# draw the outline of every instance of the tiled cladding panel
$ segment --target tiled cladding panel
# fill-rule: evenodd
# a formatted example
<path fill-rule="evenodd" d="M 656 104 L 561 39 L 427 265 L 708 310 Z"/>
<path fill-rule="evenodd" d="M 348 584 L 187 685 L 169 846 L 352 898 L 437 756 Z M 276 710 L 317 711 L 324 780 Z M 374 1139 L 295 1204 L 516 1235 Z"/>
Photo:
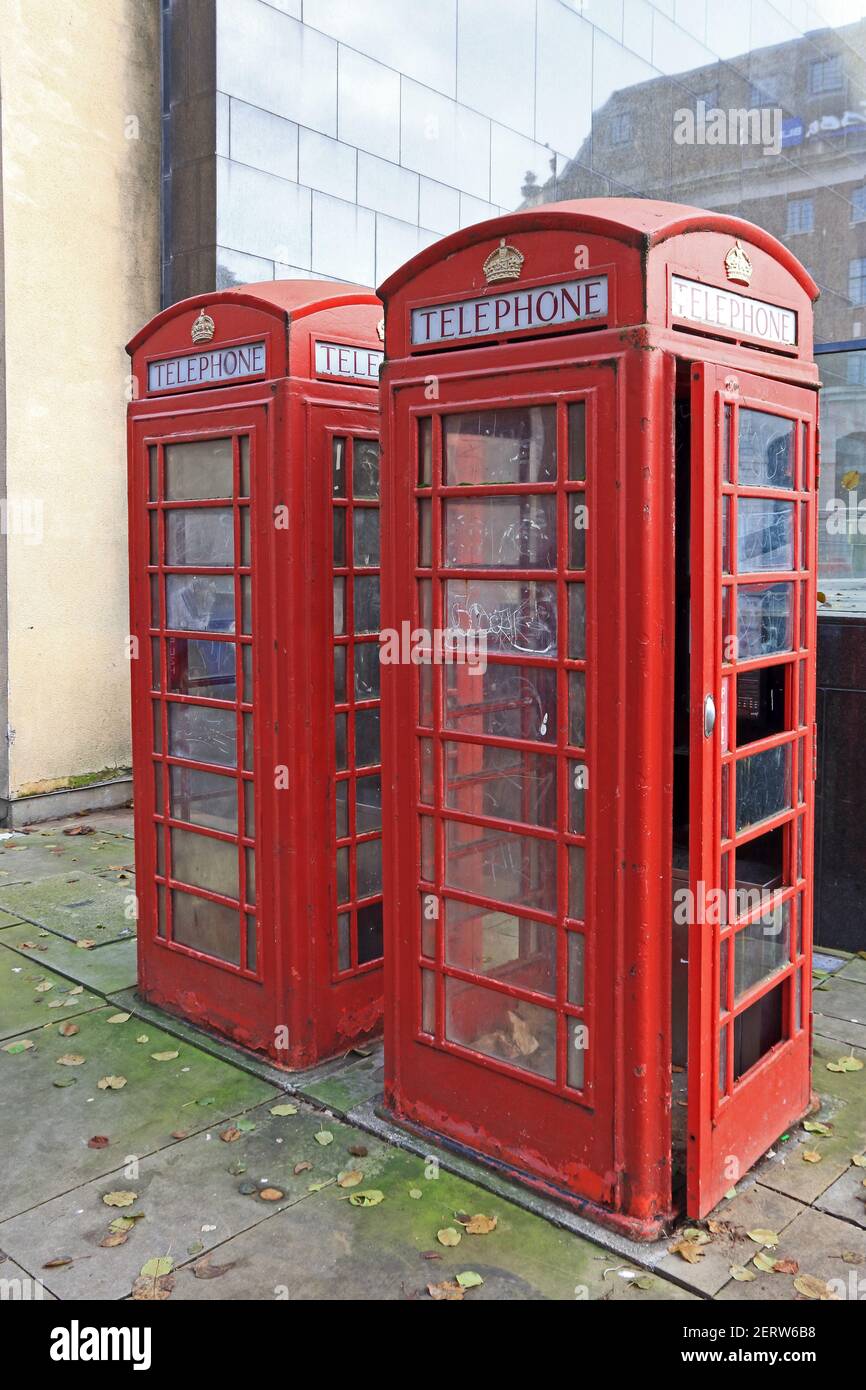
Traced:
<path fill-rule="evenodd" d="M 857 188 L 866 183 L 866 128 L 842 127 L 866 107 L 866 18 L 832 30 L 800 0 L 603 0 L 363 0 L 217 0 L 217 45 L 218 265 L 222 283 L 292 267 L 298 272 L 374 283 L 428 242 L 479 219 L 525 205 L 564 198 L 642 194 L 740 214 L 787 239 L 786 199 L 831 192 L 814 214 L 814 231 L 798 236 L 793 248 L 826 291 L 817 308 L 817 337 L 829 342 L 860 336 L 866 312 L 849 301 L 849 262 L 864 255 L 852 242 L 858 218 L 847 214 Z M 732 139 L 720 145 L 673 139 L 677 117 L 702 102 L 726 110 L 774 105 L 789 124 L 802 122 L 802 134 L 775 152 L 772 169 L 761 148 Z M 834 88 L 832 71 L 813 72 L 841 54 L 841 80 Z M 831 132 L 806 131 L 815 117 Z"/>

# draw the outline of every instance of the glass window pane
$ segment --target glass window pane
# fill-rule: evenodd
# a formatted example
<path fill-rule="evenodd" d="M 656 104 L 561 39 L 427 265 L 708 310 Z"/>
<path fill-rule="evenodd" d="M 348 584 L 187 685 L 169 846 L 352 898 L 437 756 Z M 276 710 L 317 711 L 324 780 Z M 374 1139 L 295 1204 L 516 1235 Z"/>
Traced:
<path fill-rule="evenodd" d="M 148 460 L 149 498 L 152 502 L 158 500 L 159 495 L 158 480 L 158 446 L 152 445 L 148 447 Z"/>
<path fill-rule="evenodd" d="M 586 436 L 585 403 L 582 401 L 571 404 L 568 408 L 568 476 L 570 481 L 584 481 L 586 476 Z"/>
<path fill-rule="evenodd" d="M 357 897 L 362 898 L 381 893 L 382 889 L 382 842 L 380 838 L 370 841 L 361 841 L 356 847 Z"/>
<path fill-rule="evenodd" d="M 356 834 L 363 834 L 382 829 L 382 801 L 381 778 L 378 774 L 374 776 L 358 777 L 355 784 L 356 792 Z"/>
<path fill-rule="evenodd" d="M 180 630 L 195 631 L 233 632 L 235 628 L 234 599 L 234 579 L 232 575 L 185 575 L 167 574 L 166 580 L 167 627 Z"/>
<path fill-rule="evenodd" d="M 349 834 L 348 805 L 349 782 L 346 778 L 335 783 L 335 830 L 337 839 L 347 838 Z"/>
<path fill-rule="evenodd" d="M 335 753 L 336 769 L 339 771 L 348 769 L 348 761 L 347 726 L 348 717 L 347 713 L 337 713 L 335 717 Z"/>
<path fill-rule="evenodd" d="M 791 802 L 790 773 L 790 745 L 783 745 L 750 755 L 736 763 L 736 830 L 739 832 L 784 810 Z"/>
<path fill-rule="evenodd" d="M 380 562 L 380 542 L 379 509 L 371 507 L 358 507 L 353 510 L 353 562 L 355 567 L 377 567 Z"/>
<path fill-rule="evenodd" d="M 354 580 L 354 633 L 377 633 L 380 625 L 380 583 L 378 574 L 370 576 L 357 576 Z"/>
<path fill-rule="evenodd" d="M 198 695 L 209 699 L 236 700 L 236 648 L 233 642 L 167 637 L 166 641 L 168 685 L 170 692 L 187 695 Z"/>
<path fill-rule="evenodd" d="M 351 914 L 346 912 L 338 914 L 337 920 L 338 938 L 338 970 L 342 972 L 351 968 Z"/>
<path fill-rule="evenodd" d="M 417 564 L 419 568 L 430 568 L 432 564 L 432 502 L 428 499 L 420 499 L 417 504 L 418 533 Z"/>
<path fill-rule="evenodd" d="M 569 917 L 579 920 L 585 919 L 585 849 L 581 846 L 569 845 L 568 850 L 569 897 L 568 908 Z"/>
<path fill-rule="evenodd" d="M 552 494 L 493 497 L 448 498 L 443 504 L 444 548 L 444 565 L 452 568 L 556 569 L 556 499 Z"/>
<path fill-rule="evenodd" d="M 567 1022 L 567 1082 L 568 1086 L 578 1090 L 583 1089 L 585 1076 L 585 1054 L 587 1043 L 587 1027 L 582 1021 L 570 1018 Z"/>
<path fill-rule="evenodd" d="M 569 813 L 568 830 L 576 834 L 584 834 L 586 829 L 586 801 L 587 769 L 584 763 L 570 760 L 568 764 L 569 786 Z"/>
<path fill-rule="evenodd" d="M 332 442 L 332 492 L 335 497 L 346 498 L 346 442 L 344 437 L 335 437 Z"/>
<path fill-rule="evenodd" d="M 738 1081 L 754 1064 L 784 1037 L 784 1015 L 783 1011 L 784 985 L 780 984 L 759 999 L 735 1018 L 734 1025 L 734 1081 Z"/>
<path fill-rule="evenodd" d="M 240 925 L 238 912 L 223 904 L 218 904 L 178 890 L 173 890 L 171 895 L 172 905 L 172 931 L 174 940 L 196 950 L 233 964 L 240 964 Z"/>
<path fill-rule="evenodd" d="M 556 761 L 554 757 L 496 745 L 448 742 L 445 746 L 445 803 L 447 807 L 468 814 L 555 828 L 557 820 L 556 784 Z"/>
<path fill-rule="evenodd" d="M 568 737 L 571 744 L 578 747 L 584 747 L 586 740 L 586 686 L 585 671 L 568 671 L 569 730 Z"/>
<path fill-rule="evenodd" d="M 355 767 L 376 765 L 381 762 L 380 739 L 380 712 L 378 708 L 358 709 L 355 714 Z"/>
<path fill-rule="evenodd" d="M 748 924 L 737 932 L 735 939 L 735 1003 L 748 990 L 787 965 L 789 959 L 790 901 L 764 911 L 760 920 Z"/>
<path fill-rule="evenodd" d="M 579 660 L 586 658 L 586 610 L 585 587 L 584 583 L 573 583 L 568 585 L 568 657 Z"/>
<path fill-rule="evenodd" d="M 793 584 L 783 582 L 739 586 L 737 592 L 737 659 L 743 660 L 790 651 L 793 644 Z"/>
<path fill-rule="evenodd" d="M 740 497 L 738 504 L 738 533 L 737 540 L 739 573 L 792 569 L 794 561 L 793 546 L 794 503 L 772 498 L 758 498 Z"/>
<path fill-rule="evenodd" d="M 165 510 L 165 525 L 166 564 L 181 566 L 203 565 L 216 566 L 231 566 L 234 562 L 234 539 L 233 514 L 231 508 L 181 508 Z"/>
<path fill-rule="evenodd" d="M 198 705 L 170 702 L 168 706 L 168 751 L 172 756 L 230 767 L 236 766 L 237 754 L 236 720 L 234 711 Z"/>
<path fill-rule="evenodd" d="M 167 500 L 183 500 L 229 498 L 234 492 L 232 438 L 166 444 L 164 448 L 165 494 Z"/>
<path fill-rule="evenodd" d="M 583 1006 L 585 1002 L 584 992 L 585 968 L 585 955 L 584 938 L 582 934 L 577 932 L 568 932 L 567 938 L 568 979 L 567 992 L 568 1001 L 577 1006 Z"/>
<path fill-rule="evenodd" d="M 228 897 L 238 898 L 238 852 L 235 844 L 205 836 L 189 831 L 171 828 L 172 877 L 176 880 Z"/>
<path fill-rule="evenodd" d="M 333 578 L 333 631 L 335 636 L 345 634 L 345 602 L 346 582 L 343 576 Z"/>
<path fill-rule="evenodd" d="M 171 814 L 173 818 L 235 834 L 237 831 L 237 782 L 233 779 L 197 769 L 172 765 L 170 771 Z"/>
<path fill-rule="evenodd" d="M 556 910 L 556 847 L 553 841 L 446 820 L 445 883 L 455 889 L 553 914 Z"/>
<path fill-rule="evenodd" d="M 738 485 L 748 487 L 766 487 L 794 489 L 794 454 L 795 422 L 765 412 L 742 407 L 739 412 L 739 462 Z"/>
<path fill-rule="evenodd" d="M 493 662 L 482 673 L 463 665 L 448 665 L 444 667 L 445 689 L 444 727 L 466 734 L 482 734 L 533 741 L 555 742 L 557 737 L 557 673 L 554 667 L 537 667 Z"/>
<path fill-rule="evenodd" d="M 347 649 L 345 645 L 334 646 L 333 652 L 334 666 L 334 696 L 335 704 L 342 704 L 347 702 L 346 668 L 346 659 Z"/>
<path fill-rule="evenodd" d="M 586 547 L 588 524 L 588 514 L 585 492 L 577 492 L 569 495 L 569 567 L 574 570 L 582 570 L 586 568 Z"/>
<path fill-rule="evenodd" d="M 448 1040 L 460 1044 L 486 1056 L 499 1059 L 517 1068 L 553 1080 L 556 1073 L 556 1013 L 552 1010 L 520 1000 L 487 988 L 446 976 L 445 985 L 446 1020 L 445 1033 Z"/>
<path fill-rule="evenodd" d="M 468 412 L 447 416 L 444 421 L 444 439 L 446 466 L 445 484 L 501 484 L 556 481 L 556 407 L 548 405 Z"/>
<path fill-rule="evenodd" d="M 429 416 L 418 419 L 418 486 L 423 487 L 430 487 L 432 482 L 432 420 Z"/>
<path fill-rule="evenodd" d="M 353 497 L 357 499 L 379 499 L 379 445 L 377 441 L 356 438 L 353 442 Z"/>
<path fill-rule="evenodd" d="M 239 437 L 239 452 L 240 496 L 249 497 L 251 493 L 250 448 L 250 438 L 247 434 Z"/>
<path fill-rule="evenodd" d="M 342 847 L 337 850 L 336 857 L 336 864 L 337 896 L 338 902 L 345 902 L 350 900 L 349 867 L 349 857 L 350 851 L 348 847 Z"/>
<path fill-rule="evenodd" d="M 249 971 L 257 971 L 258 954 L 257 923 L 255 917 L 248 915 L 246 919 L 246 966 Z"/>
<path fill-rule="evenodd" d="M 553 584 L 518 580 L 452 579 L 446 582 L 446 625 L 464 633 L 485 634 L 488 652 L 529 655 L 556 655 L 557 625 L 556 590 Z"/>
<path fill-rule="evenodd" d="M 552 926 L 492 908 L 469 904 L 450 898 L 444 901 L 446 962 L 465 971 L 487 976 L 518 987 L 551 995 L 556 994 L 556 931 Z"/>
<path fill-rule="evenodd" d="M 346 523 L 347 509 L 342 507 L 332 507 L 333 535 L 333 555 L 332 562 L 335 567 L 343 567 L 347 565 L 346 546 Z"/>
<path fill-rule="evenodd" d="M 360 700 L 377 699 L 380 695 L 380 651 L 378 642 L 362 642 L 354 645 L 354 683 L 355 699 Z"/>
<path fill-rule="evenodd" d="M 357 908 L 357 929 L 358 963 L 360 965 L 382 958 L 383 953 L 383 905 L 381 901 Z"/>

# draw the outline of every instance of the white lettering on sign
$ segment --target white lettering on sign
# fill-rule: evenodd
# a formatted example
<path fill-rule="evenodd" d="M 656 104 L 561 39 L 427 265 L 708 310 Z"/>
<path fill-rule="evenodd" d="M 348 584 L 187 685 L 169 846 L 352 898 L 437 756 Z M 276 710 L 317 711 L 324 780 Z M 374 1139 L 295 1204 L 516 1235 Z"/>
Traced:
<path fill-rule="evenodd" d="M 264 341 L 232 347 L 220 348 L 156 361 L 148 362 L 148 391 L 162 391 L 229 381 L 243 378 L 264 376 L 266 369 L 266 351 Z"/>
<path fill-rule="evenodd" d="M 601 276 L 493 294 L 487 296 L 412 309 L 411 318 L 411 341 L 413 345 L 424 345 L 575 323 L 606 316 L 608 306 L 608 276 Z"/>
<path fill-rule="evenodd" d="M 380 350 L 316 341 L 315 346 L 315 370 L 317 375 L 343 378 L 347 377 L 378 385 L 380 369 L 384 359 L 384 353 Z"/>
<path fill-rule="evenodd" d="M 682 277 L 673 274 L 671 281 L 671 317 L 788 346 L 795 346 L 797 342 L 797 315 L 793 310 Z"/>

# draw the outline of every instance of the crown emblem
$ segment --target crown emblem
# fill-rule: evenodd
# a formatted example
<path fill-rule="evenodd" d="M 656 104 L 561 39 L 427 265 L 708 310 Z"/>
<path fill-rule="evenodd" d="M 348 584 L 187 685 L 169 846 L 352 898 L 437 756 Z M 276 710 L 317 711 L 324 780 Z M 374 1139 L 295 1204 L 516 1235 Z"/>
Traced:
<path fill-rule="evenodd" d="M 739 239 L 737 239 L 734 246 L 728 251 L 725 257 L 725 266 L 727 277 L 731 280 L 738 283 L 748 285 L 751 279 L 753 272 L 752 264 Z"/>
<path fill-rule="evenodd" d="M 202 309 L 192 325 L 191 336 L 193 343 L 209 342 L 213 338 L 215 330 L 214 320 Z"/>
<path fill-rule="evenodd" d="M 502 281 L 519 279 L 525 258 L 523 254 L 513 246 L 507 246 L 504 236 L 500 241 L 500 245 L 486 257 L 483 263 L 483 270 L 487 284 Z"/>
<path fill-rule="evenodd" d="M 384 341 L 385 333 L 385 321 L 384 316 L 377 322 L 376 329 L 380 341 Z"/>

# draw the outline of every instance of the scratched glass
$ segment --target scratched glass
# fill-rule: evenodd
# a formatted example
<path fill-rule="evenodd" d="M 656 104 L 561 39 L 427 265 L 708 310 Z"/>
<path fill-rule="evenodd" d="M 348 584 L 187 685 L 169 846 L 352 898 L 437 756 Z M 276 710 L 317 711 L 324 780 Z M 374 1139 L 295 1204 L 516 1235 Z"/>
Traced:
<path fill-rule="evenodd" d="M 222 896 L 238 898 L 238 854 L 236 844 L 173 827 L 171 833 L 172 875 L 174 879 Z"/>
<path fill-rule="evenodd" d="M 237 737 L 235 711 L 200 705 L 168 702 L 168 752 L 172 756 L 198 762 L 235 767 L 237 756 Z"/>
<path fill-rule="evenodd" d="M 454 568 L 551 569 L 556 568 L 556 498 L 551 494 L 484 498 L 474 497 L 446 499 L 443 506 L 444 544 L 444 566 Z"/>
<path fill-rule="evenodd" d="M 742 487 L 764 487 L 784 489 L 794 489 L 795 422 L 765 412 L 742 407 L 739 412 L 738 443 L 738 484 Z"/>
<path fill-rule="evenodd" d="M 444 668 L 445 692 L 444 724 L 446 728 L 467 734 L 486 734 L 498 737 L 555 743 L 557 736 L 557 673 L 554 667 L 537 667 L 512 664 L 490 663 L 482 673 L 461 665 L 449 665 Z"/>
<path fill-rule="evenodd" d="M 738 568 L 740 573 L 751 573 L 777 570 L 781 571 L 792 570 L 794 562 L 794 503 L 774 498 L 741 497 L 738 502 L 737 525 L 737 542 Z"/>
<path fill-rule="evenodd" d="M 168 689 L 174 693 L 221 700 L 234 700 L 236 696 L 236 651 L 234 642 L 174 637 L 168 637 L 166 641 Z"/>
<path fill-rule="evenodd" d="M 237 785 L 234 779 L 197 769 L 173 764 L 170 768 L 170 810 L 173 818 L 233 834 L 237 833 Z"/>
<path fill-rule="evenodd" d="M 380 691 L 380 649 L 377 641 L 371 642 L 359 642 L 354 645 L 354 687 L 356 700 L 379 699 Z"/>
<path fill-rule="evenodd" d="M 743 660 L 791 651 L 793 643 L 793 583 L 777 583 L 740 585 L 737 590 L 737 658 Z"/>
<path fill-rule="evenodd" d="M 226 498 L 233 496 L 233 455 L 231 438 L 166 444 L 164 449 L 165 497 L 169 501 Z"/>
<path fill-rule="evenodd" d="M 234 579 L 232 575 L 168 574 L 166 580 L 167 628 L 188 631 L 235 632 L 234 596 Z"/>
<path fill-rule="evenodd" d="M 556 481 L 556 426 L 555 407 L 550 405 L 475 411 L 447 416 L 444 421 L 445 485 L 532 483 Z"/>
<path fill-rule="evenodd" d="M 353 562 L 356 567 L 377 567 L 380 561 L 379 508 L 362 507 L 353 509 Z"/>
<path fill-rule="evenodd" d="M 380 474 L 379 461 L 379 445 L 377 441 L 357 438 L 353 440 L 353 455 L 352 478 L 353 497 L 363 499 L 378 499 Z"/>
<path fill-rule="evenodd" d="M 735 1000 L 739 1000 L 746 991 L 775 974 L 786 966 L 789 960 L 790 900 L 764 910 L 759 920 L 751 922 L 737 932 L 735 939 Z"/>
<path fill-rule="evenodd" d="M 737 762 L 736 769 L 736 831 L 740 832 L 787 809 L 791 803 L 790 745 L 782 745 L 756 753 Z"/>
<path fill-rule="evenodd" d="M 443 901 L 446 963 L 472 973 L 485 976 L 533 991 L 553 995 L 556 991 L 556 929 L 551 925 L 481 905 L 471 904 L 446 897 Z"/>
<path fill-rule="evenodd" d="M 450 977 L 445 978 L 445 1035 L 448 1040 L 532 1074 L 554 1080 L 556 1073 L 556 1014 L 553 1010 L 526 1002 L 487 988 Z"/>
<path fill-rule="evenodd" d="M 447 741 L 444 745 L 445 759 L 445 806 L 466 814 L 534 825 L 553 829 L 557 822 L 556 785 L 556 761 L 554 756 L 494 745 Z"/>
<path fill-rule="evenodd" d="M 447 820 L 445 843 L 445 885 L 455 889 L 551 914 L 556 912 L 556 846 L 554 841 Z"/>
<path fill-rule="evenodd" d="M 231 566 L 234 562 L 234 538 L 233 515 L 231 508 L 177 508 L 165 511 L 166 564 L 173 566 Z"/>
<path fill-rule="evenodd" d="M 488 651 L 538 656 L 557 655 L 557 613 L 555 585 L 536 581 L 512 580 L 453 579 L 446 582 L 445 606 L 447 626 L 462 632 L 485 636 Z"/>

